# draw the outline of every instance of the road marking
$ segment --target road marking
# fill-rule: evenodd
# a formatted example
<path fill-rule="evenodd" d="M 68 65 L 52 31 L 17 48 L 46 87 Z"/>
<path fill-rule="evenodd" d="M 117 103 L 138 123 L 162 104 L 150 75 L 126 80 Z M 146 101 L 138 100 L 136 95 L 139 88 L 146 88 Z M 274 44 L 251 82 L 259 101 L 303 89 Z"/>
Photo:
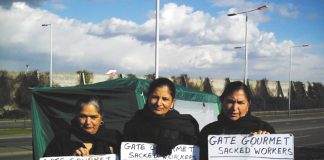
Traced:
<path fill-rule="evenodd" d="M 13 120 L 0 120 L 0 123 L 5 123 L 12 122 L 10 123 L 24 122 L 29 122 L 33 121 L 29 119 L 30 120 L 25 119 L 27 120 L 15 120 L 17 121 Z"/>
<path fill-rule="evenodd" d="M 322 117 L 306 117 L 308 118 L 303 118 L 289 119 L 282 119 L 272 120 L 268 120 L 269 123 L 274 123 L 283 122 L 296 121 L 300 121 L 315 120 L 321 120 L 324 118 Z"/>
<path fill-rule="evenodd" d="M 14 152 L 10 152 L 0 153 L 0 157 L 17 156 L 20 155 L 31 155 L 32 153 L 32 151 L 12 151 Z"/>
<path fill-rule="evenodd" d="M 322 142 L 318 142 L 316 143 L 312 143 L 308 144 L 304 145 L 306 144 L 295 145 L 295 147 L 309 147 L 318 145 L 322 145 L 324 143 Z"/>
<path fill-rule="evenodd" d="M 19 129 L 33 129 L 31 127 L 21 128 L 17 128 L 19 127 L 15 128 L 0 128 L 0 130 L 6 130 Z"/>
<path fill-rule="evenodd" d="M 0 130 L 9 130 L 11 128 L 6 128 L 4 129 L 0 128 Z"/>
<path fill-rule="evenodd" d="M 303 136 L 299 136 L 293 137 L 296 139 L 300 138 L 311 137 L 313 135 L 305 135 Z"/>
<path fill-rule="evenodd" d="M 31 138 L 32 138 L 32 134 L 27 134 L 25 135 L 19 135 L 5 136 L 0 136 L 0 140 L 16 139 Z"/>
<path fill-rule="evenodd" d="M 324 127 L 324 126 L 320 126 L 318 127 L 311 127 L 296 129 L 292 129 L 280 130 L 278 133 L 290 132 L 295 131 L 312 130 L 317 129 L 323 129 Z"/>

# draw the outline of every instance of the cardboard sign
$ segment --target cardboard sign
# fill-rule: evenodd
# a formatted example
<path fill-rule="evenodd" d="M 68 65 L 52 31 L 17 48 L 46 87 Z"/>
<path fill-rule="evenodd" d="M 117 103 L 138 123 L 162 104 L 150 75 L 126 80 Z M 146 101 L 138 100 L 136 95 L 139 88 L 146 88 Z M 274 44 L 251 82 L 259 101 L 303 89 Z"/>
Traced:
<path fill-rule="evenodd" d="M 208 135 L 208 154 L 209 160 L 213 160 L 220 159 L 224 160 L 243 159 L 254 160 L 261 159 L 259 160 L 270 159 L 272 160 L 277 159 L 284 160 L 294 159 L 294 139 L 293 135 L 287 134 L 265 134 L 261 135 L 256 135 L 252 136 L 248 135 Z"/>
<path fill-rule="evenodd" d="M 171 154 L 167 156 L 163 157 L 158 156 L 156 153 L 156 145 L 152 143 L 148 143 L 130 142 L 123 142 L 121 145 L 121 160 L 199 160 L 199 147 L 192 145 L 179 145 L 174 148 L 173 147 L 172 154 Z"/>
<path fill-rule="evenodd" d="M 48 157 L 40 158 L 40 160 L 118 160 L 118 156 L 115 154 L 107 154 L 105 155 L 98 155 L 82 156 L 69 156 L 53 157 Z"/>

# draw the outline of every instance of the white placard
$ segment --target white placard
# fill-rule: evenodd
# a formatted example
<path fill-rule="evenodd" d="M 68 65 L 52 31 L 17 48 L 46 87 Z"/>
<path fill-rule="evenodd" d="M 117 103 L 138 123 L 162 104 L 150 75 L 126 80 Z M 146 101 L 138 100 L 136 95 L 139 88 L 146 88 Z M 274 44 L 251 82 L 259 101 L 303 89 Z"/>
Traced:
<path fill-rule="evenodd" d="M 41 160 L 119 160 L 118 156 L 115 154 L 107 154 L 105 155 L 98 155 L 82 156 L 69 156 L 53 157 L 45 157 L 39 159 Z"/>
<path fill-rule="evenodd" d="M 268 159 L 275 160 L 273 159 L 282 160 L 289 160 L 294 159 L 294 139 L 293 135 L 289 134 L 265 134 L 261 135 L 253 135 L 255 136 L 247 135 L 208 135 L 208 154 L 209 160 L 220 160 L 218 159 L 227 160 L 241 159 L 250 160 L 261 160 Z"/>
<path fill-rule="evenodd" d="M 121 160 L 199 160 L 199 147 L 192 145 L 179 145 L 172 149 L 172 154 L 164 157 L 159 157 L 156 153 L 156 145 L 152 143 L 148 143 L 130 142 L 122 142 L 121 147 Z"/>

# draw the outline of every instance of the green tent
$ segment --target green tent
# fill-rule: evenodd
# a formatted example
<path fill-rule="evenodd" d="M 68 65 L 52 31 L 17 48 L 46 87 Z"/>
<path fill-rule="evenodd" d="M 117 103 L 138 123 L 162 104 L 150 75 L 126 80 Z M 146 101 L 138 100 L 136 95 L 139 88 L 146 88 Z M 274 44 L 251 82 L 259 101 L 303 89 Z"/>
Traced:
<path fill-rule="evenodd" d="M 52 88 L 48 87 L 36 88 L 32 89 L 32 113 L 33 135 L 33 147 L 34 159 L 39 159 L 43 154 L 48 144 L 56 133 L 68 128 L 71 120 L 74 116 L 75 112 L 75 104 L 78 99 L 84 95 L 96 95 L 103 101 L 104 111 L 104 120 L 106 127 L 116 129 L 122 132 L 124 123 L 130 119 L 137 110 L 143 108 L 145 101 L 145 94 L 150 82 L 149 80 L 138 79 L 134 78 L 125 78 L 119 79 L 111 80 L 89 85 L 70 87 L 60 87 Z M 217 120 L 220 108 L 220 103 L 217 96 L 181 86 L 176 84 L 176 98 L 175 107 L 179 112 L 193 115 L 197 120 L 199 122 L 200 128 L 213 121 Z"/>

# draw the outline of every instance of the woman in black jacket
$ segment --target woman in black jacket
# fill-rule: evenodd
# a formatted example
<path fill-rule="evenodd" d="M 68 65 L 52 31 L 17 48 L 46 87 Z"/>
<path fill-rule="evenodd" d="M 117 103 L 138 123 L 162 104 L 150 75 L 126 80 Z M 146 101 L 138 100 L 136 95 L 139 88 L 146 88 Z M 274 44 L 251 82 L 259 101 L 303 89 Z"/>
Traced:
<path fill-rule="evenodd" d="M 250 109 L 251 97 L 251 93 L 248 87 L 243 83 L 239 81 L 228 83 L 220 97 L 222 105 L 221 113 L 218 117 L 218 121 L 209 124 L 203 128 L 201 132 L 199 137 L 200 155 L 201 160 L 208 160 L 208 146 L 207 139 L 208 135 L 233 134 L 252 134 L 250 135 L 259 134 L 266 134 L 275 133 L 274 128 L 268 123 L 263 121 L 256 117 L 251 115 Z"/>
<path fill-rule="evenodd" d="M 188 144 L 193 145 L 197 144 L 199 131 L 199 127 L 197 121 L 190 115 L 181 114 L 174 109 L 174 102 L 176 91 L 174 84 L 169 79 L 165 78 L 159 78 L 150 83 L 147 100 L 145 106 L 142 110 L 137 111 L 132 119 L 125 124 L 124 131 L 124 137 L 123 141 L 134 142 L 138 142 L 155 143 L 157 146 L 157 154 L 161 156 L 165 156 L 171 154 L 172 150 L 176 145 L 183 144 Z"/>
<path fill-rule="evenodd" d="M 57 134 L 47 147 L 45 152 L 44 157 L 61 156 L 83 156 L 103 154 L 114 154 L 119 153 L 120 142 L 121 140 L 121 135 L 118 131 L 110 129 L 106 129 L 103 124 L 103 110 L 101 101 L 96 97 L 88 96 L 80 99 L 77 104 L 78 108 L 78 111 L 75 117 L 71 122 L 70 130 Z"/>

